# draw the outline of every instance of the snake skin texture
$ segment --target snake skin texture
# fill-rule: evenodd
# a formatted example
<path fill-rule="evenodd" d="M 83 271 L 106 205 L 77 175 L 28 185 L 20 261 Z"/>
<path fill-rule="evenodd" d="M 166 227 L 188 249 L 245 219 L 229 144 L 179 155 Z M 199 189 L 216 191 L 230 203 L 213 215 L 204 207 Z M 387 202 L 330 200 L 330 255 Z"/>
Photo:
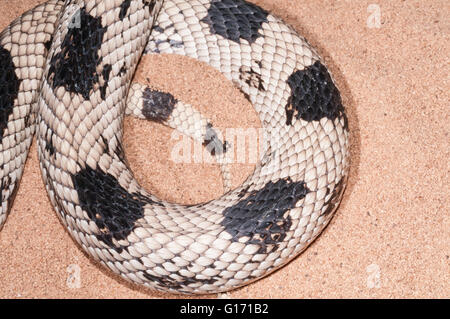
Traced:
<path fill-rule="evenodd" d="M 214 157 L 221 170 L 223 185 L 225 192 L 231 191 L 231 173 L 229 164 L 227 160 L 226 150 L 228 146 L 227 141 L 222 141 L 219 136 L 219 131 L 212 125 L 210 120 L 205 117 L 191 105 L 177 100 L 170 93 L 157 91 L 139 83 L 134 83 L 130 88 L 125 113 L 127 115 L 131 115 L 137 118 L 157 121 L 180 132 L 205 146 L 207 151 Z"/>
<path fill-rule="evenodd" d="M 20 180 L 29 147 L 35 132 L 42 175 L 50 199 L 60 219 L 70 234 L 90 256 L 129 281 L 169 292 L 199 294 L 227 291 L 250 283 L 283 266 L 306 248 L 328 224 L 341 200 L 349 170 L 348 124 L 340 95 L 327 69 L 314 49 L 288 25 L 256 5 L 240 0 L 51 0 L 18 17 L 0 36 L 0 170 L 2 206 L 0 213 L 0 227 L 4 224 Z M 259 116 L 264 132 L 264 153 L 254 171 L 242 185 L 207 203 L 185 206 L 160 200 L 139 185 L 129 168 L 122 146 L 122 126 L 125 113 L 165 123 L 200 139 L 207 135 L 219 146 L 226 145 L 208 133 L 214 129 L 191 109 L 175 99 L 169 92 L 162 92 L 131 86 L 131 80 L 141 55 L 163 53 L 184 55 L 204 62 L 221 72 L 241 90 L 253 105 Z"/>

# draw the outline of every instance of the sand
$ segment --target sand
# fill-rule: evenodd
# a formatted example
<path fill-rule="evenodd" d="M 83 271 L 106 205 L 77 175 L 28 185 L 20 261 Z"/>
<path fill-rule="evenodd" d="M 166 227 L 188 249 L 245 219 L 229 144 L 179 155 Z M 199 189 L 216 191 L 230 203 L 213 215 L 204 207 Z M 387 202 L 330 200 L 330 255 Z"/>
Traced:
<path fill-rule="evenodd" d="M 264 279 L 225 295 L 234 298 L 450 298 L 449 137 L 449 88 L 449 20 L 450 4 L 447 0 L 413 1 L 334 1 L 252 0 L 290 23 L 316 47 L 333 73 L 348 111 L 351 133 L 351 149 L 352 163 L 349 183 L 339 210 L 323 234 L 301 255 L 285 267 Z M 0 235 L 0 298 L 179 298 L 179 296 L 151 291 L 127 283 L 103 268 L 80 250 L 59 221 L 49 201 L 41 177 L 34 143 L 29 156 L 20 188 L 10 215 Z M 127 156 L 140 181 L 152 192 L 165 199 L 185 203 L 198 203 L 218 196 L 223 192 L 219 168 L 212 164 L 176 164 L 168 160 L 174 143 L 171 130 L 160 125 L 128 118 L 125 123 Z M 219 127 L 258 127 L 259 122 L 251 106 L 239 92 L 217 72 L 194 61 L 178 57 L 161 56 L 143 60 L 137 79 L 144 81 L 148 77 L 153 86 L 172 92 L 179 99 L 193 104 Z M 1 1 L 0 26 L 3 30 L 15 17 L 43 0 Z M 238 185 L 252 172 L 252 163 L 233 165 L 233 185 Z M 80 282 L 72 280 L 77 272 Z"/>

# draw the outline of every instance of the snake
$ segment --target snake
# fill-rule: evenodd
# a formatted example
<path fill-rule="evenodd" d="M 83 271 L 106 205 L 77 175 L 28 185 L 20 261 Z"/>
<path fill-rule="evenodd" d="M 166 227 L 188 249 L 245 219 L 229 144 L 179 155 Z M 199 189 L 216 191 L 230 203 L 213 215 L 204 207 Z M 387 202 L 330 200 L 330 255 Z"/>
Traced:
<path fill-rule="evenodd" d="M 339 89 L 324 62 L 315 49 L 289 25 L 265 9 L 243 0 L 48 0 L 14 20 L 0 35 L 0 191 L 1 195 L 0 228 L 5 223 L 21 178 L 31 143 L 36 135 L 39 163 L 48 196 L 60 220 L 70 235 L 89 256 L 126 280 L 149 288 L 173 293 L 202 294 L 225 292 L 251 283 L 284 266 L 307 248 L 329 223 L 340 203 L 346 186 L 350 166 L 348 120 Z M 231 144 L 219 138 L 214 125 L 187 103 L 180 101 L 170 93 L 133 82 L 133 75 L 143 55 L 176 54 L 200 61 L 219 71 L 249 100 L 258 115 L 263 131 L 264 149 L 253 171 L 241 185 L 226 190 L 223 195 L 205 203 L 184 205 L 163 200 L 141 187 L 130 168 L 123 147 L 123 118 L 128 115 L 165 124 L 203 142 L 211 155 L 224 156 Z"/>

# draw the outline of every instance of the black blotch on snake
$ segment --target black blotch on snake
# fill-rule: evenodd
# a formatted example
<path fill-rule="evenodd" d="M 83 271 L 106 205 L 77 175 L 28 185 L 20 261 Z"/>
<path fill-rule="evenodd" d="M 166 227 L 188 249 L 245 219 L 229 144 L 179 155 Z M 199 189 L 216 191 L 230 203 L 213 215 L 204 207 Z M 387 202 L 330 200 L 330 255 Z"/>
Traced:
<path fill-rule="evenodd" d="M 240 74 L 240 80 L 245 82 L 248 86 L 253 87 L 259 90 L 260 91 L 266 91 L 262 77 L 262 75 L 253 68 L 252 68 L 245 66 L 241 66 L 239 70 Z M 259 63 L 260 67 L 261 69 L 261 65 Z"/>
<path fill-rule="evenodd" d="M 104 85 L 100 87 L 100 90 L 102 99 L 105 99 L 106 93 L 107 84 L 109 81 L 112 68 L 111 64 L 105 64 L 103 68 L 102 73 L 104 84 Z"/>
<path fill-rule="evenodd" d="M 12 180 L 10 176 L 8 175 L 5 176 L 5 177 L 1 179 L 0 186 L 0 199 L 4 200 L 2 196 L 2 191 L 4 190 L 8 190 L 10 185 L 11 185 Z"/>
<path fill-rule="evenodd" d="M 133 0 L 124 0 L 120 6 L 119 18 L 122 20 L 124 19 L 127 14 L 132 1 Z M 153 10 L 154 6 L 156 2 L 155 0 L 144 0 L 143 2 L 144 6 L 149 8 L 149 9 L 150 14 Z"/>
<path fill-rule="evenodd" d="M 126 160 L 125 152 L 123 146 L 118 137 L 116 133 L 114 136 L 114 137 L 116 141 L 116 147 L 113 151 L 114 153 L 121 162 L 126 163 L 127 163 L 127 158 Z M 109 147 L 108 150 L 109 152 Z"/>
<path fill-rule="evenodd" d="M 120 9 L 119 16 L 120 20 L 123 20 L 127 14 L 131 3 L 131 0 L 124 0 L 120 6 L 121 11 Z"/>
<path fill-rule="evenodd" d="M 102 141 L 104 149 L 104 153 L 109 154 L 110 151 L 109 146 L 108 140 L 101 134 L 100 137 Z"/>
<path fill-rule="evenodd" d="M 248 188 L 239 195 L 243 197 L 238 203 L 225 209 L 223 213 L 224 218 L 221 224 L 232 237 L 232 242 L 237 242 L 243 237 L 250 237 L 246 244 L 255 244 L 260 246 L 258 253 L 268 253 L 277 249 L 279 243 L 285 239 L 286 233 L 290 228 L 292 224 L 292 219 L 286 212 L 295 207 L 296 203 L 301 199 L 305 197 L 310 191 L 304 182 L 293 182 L 289 177 L 285 179 L 281 179 L 274 183 L 270 180 L 262 189 L 252 191 L 247 194 Z"/>
<path fill-rule="evenodd" d="M 125 61 L 124 63 L 120 69 L 119 71 L 119 75 L 122 76 L 126 73 L 127 69 Z"/>
<path fill-rule="evenodd" d="M 88 166 L 72 176 L 72 180 L 74 188 L 77 192 L 80 206 L 87 213 L 90 220 L 94 221 L 100 232 L 96 237 L 108 246 L 112 247 L 119 253 L 125 248 L 112 240 L 118 241 L 125 239 L 132 232 L 136 225 L 136 221 L 144 216 L 144 206 L 148 204 L 162 205 L 141 194 L 135 193 L 130 193 L 120 185 L 117 179 L 113 176 L 104 172 L 99 168 L 95 169 Z"/>
<path fill-rule="evenodd" d="M 119 140 L 116 134 L 114 136 L 112 140 L 113 143 L 114 140 L 116 145 L 114 149 L 111 149 L 110 144 L 110 143 L 105 136 L 101 134 L 100 138 L 102 142 L 103 149 L 105 154 L 107 154 L 112 157 L 116 156 L 119 161 L 124 163 L 128 163 L 125 154 L 122 144 Z"/>
<path fill-rule="evenodd" d="M 167 288 L 181 291 L 185 288 L 192 284 L 196 284 L 201 283 L 204 285 L 210 285 L 216 283 L 221 278 L 214 278 L 214 277 L 206 279 L 200 279 L 195 277 L 191 278 L 181 274 L 179 271 L 171 272 L 171 273 L 183 279 L 178 280 L 169 276 L 164 277 L 150 274 L 146 272 L 143 272 L 143 276 L 150 281 L 158 284 L 163 287 L 167 287 Z"/>
<path fill-rule="evenodd" d="M 346 128 L 347 126 L 347 119 L 345 115 L 340 94 L 333 81 L 327 69 L 320 61 L 316 61 L 314 64 L 302 70 L 298 70 L 289 76 L 287 82 L 291 89 L 291 95 L 285 108 L 287 120 L 286 124 L 291 126 L 294 115 L 298 119 L 302 119 L 309 122 L 314 121 L 318 121 L 325 117 L 331 120 L 343 117 Z"/>
<path fill-rule="evenodd" d="M 95 89 L 97 84 L 100 90 L 101 98 L 105 100 L 106 88 L 111 70 L 111 65 L 105 65 L 100 75 L 97 70 L 99 65 L 102 63 L 102 58 L 99 54 L 106 28 L 102 26 L 101 17 L 96 18 L 88 14 L 84 7 L 75 13 L 73 23 L 69 26 L 68 31 L 61 44 L 61 51 L 51 58 L 48 78 L 53 89 L 63 86 L 69 92 L 81 94 L 84 99 L 88 100 L 91 92 Z M 103 77 L 103 86 L 100 85 L 100 77 Z"/>
<path fill-rule="evenodd" d="M 5 198 L 3 192 L 7 192 L 13 182 L 10 176 L 8 175 L 7 175 L 1 179 L 0 186 L 0 198 L 4 203 L 8 198 L 7 207 L 7 211 L 9 212 L 11 204 L 14 202 L 14 199 L 18 189 L 17 184 L 14 180 L 14 185 L 9 195 L 9 198 L 5 196 Z"/>
<path fill-rule="evenodd" d="M 9 51 L 0 46 L 0 143 L 2 143 L 5 131 L 8 125 L 8 117 L 12 114 L 14 105 L 14 101 L 17 99 L 21 80 L 19 80 L 15 72 L 15 66 L 11 55 Z"/>
<path fill-rule="evenodd" d="M 339 204 L 345 188 L 345 184 L 344 182 L 345 178 L 342 178 L 334 187 L 332 194 L 329 199 L 325 202 L 323 206 L 327 207 L 323 213 L 322 215 L 328 215 L 334 211 L 337 207 Z M 327 192 L 327 196 L 330 191 L 328 187 Z"/>
<path fill-rule="evenodd" d="M 227 142 L 222 142 L 218 136 L 211 123 L 207 123 L 207 126 L 204 138 L 203 145 L 206 149 L 212 156 L 219 155 L 226 153 L 227 149 L 229 146 Z"/>
<path fill-rule="evenodd" d="M 44 41 L 44 45 L 47 51 L 50 50 L 52 42 L 53 42 L 53 36 L 51 36 L 49 40 L 45 42 Z"/>
<path fill-rule="evenodd" d="M 45 142 L 45 150 L 48 151 L 50 156 L 53 156 L 55 153 L 55 147 L 53 143 L 54 131 L 50 128 L 49 127 L 45 133 L 46 135 Z"/>
<path fill-rule="evenodd" d="M 143 100 L 143 106 L 142 113 L 146 119 L 160 122 L 167 120 L 172 113 L 178 100 L 174 98 L 172 94 L 151 89 L 147 87 L 144 91 L 142 96 Z"/>
<path fill-rule="evenodd" d="M 263 36 L 260 31 L 262 28 L 262 24 L 268 22 L 268 12 L 253 4 L 242 0 L 223 0 L 211 2 L 207 16 L 200 21 L 209 25 L 211 33 L 220 35 L 229 40 L 239 43 L 241 39 L 247 40 L 250 43 L 255 42 L 258 38 Z"/>

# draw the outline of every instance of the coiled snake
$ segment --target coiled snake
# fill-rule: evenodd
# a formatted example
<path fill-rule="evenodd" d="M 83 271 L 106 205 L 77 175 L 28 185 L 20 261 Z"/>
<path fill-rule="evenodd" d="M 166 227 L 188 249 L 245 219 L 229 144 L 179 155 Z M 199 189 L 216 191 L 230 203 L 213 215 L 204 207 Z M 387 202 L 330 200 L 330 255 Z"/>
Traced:
<path fill-rule="evenodd" d="M 88 254 L 127 280 L 165 291 L 188 293 L 208 293 L 226 291 L 249 283 L 281 267 L 300 253 L 317 237 L 330 220 L 341 199 L 349 169 L 348 126 L 340 94 L 326 68 L 313 48 L 289 26 L 256 5 L 240 0 L 50 0 L 19 17 L 0 36 L 0 170 L 2 207 L 0 213 L 0 227 L 4 224 L 20 180 L 30 144 L 36 131 L 41 171 L 51 202 L 70 234 Z M 140 187 L 129 168 L 122 147 L 122 124 L 125 113 L 170 125 L 193 137 L 212 142 L 211 154 L 226 153 L 226 146 L 214 134 L 214 128 L 191 107 L 177 100 L 169 93 L 130 83 L 140 57 L 144 54 L 172 53 L 188 56 L 206 63 L 220 71 L 240 89 L 254 106 L 264 130 L 264 153 L 254 171 L 242 185 L 207 203 L 185 206 L 160 200 Z"/>

